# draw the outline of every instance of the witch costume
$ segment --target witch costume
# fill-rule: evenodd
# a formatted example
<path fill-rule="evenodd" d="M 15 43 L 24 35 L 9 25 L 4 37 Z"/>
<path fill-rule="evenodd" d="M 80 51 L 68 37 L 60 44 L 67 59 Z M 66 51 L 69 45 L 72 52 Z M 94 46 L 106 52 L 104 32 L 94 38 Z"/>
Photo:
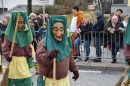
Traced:
<path fill-rule="evenodd" d="M 32 76 L 29 70 L 29 65 L 27 61 L 27 59 L 31 58 L 32 56 L 32 52 L 31 43 L 33 40 L 32 34 L 31 31 L 27 17 L 27 16 L 26 12 L 20 12 L 20 16 L 19 17 L 23 18 L 23 21 L 21 22 L 19 22 L 18 16 L 18 12 L 13 12 L 10 20 L 6 30 L 5 33 L 5 37 L 4 42 L 3 49 L 2 51 L 4 56 L 8 62 L 10 62 L 9 68 L 8 85 L 9 86 L 31 86 L 32 82 L 32 77 L 30 76 Z M 16 21 L 18 20 L 18 25 L 21 24 L 23 24 L 22 30 L 20 31 L 17 29 L 16 37 L 14 43 L 14 47 L 12 55 L 12 58 L 9 57 L 9 55 L 10 53 L 13 40 L 14 33 L 16 25 Z"/>
<path fill-rule="evenodd" d="M 72 49 L 70 38 L 68 34 L 67 36 L 67 28 L 68 28 L 67 24 L 67 20 L 66 16 L 50 16 L 47 28 L 47 33 L 45 38 L 41 40 L 38 46 L 36 54 L 36 59 L 38 63 L 39 67 L 39 76 L 37 80 L 37 86 L 52 86 L 53 74 L 53 59 L 50 58 L 55 58 L 55 53 L 52 51 L 55 51 L 57 53 L 59 50 L 59 52 L 56 59 L 56 86 L 70 86 L 70 84 L 68 76 L 68 71 L 73 72 L 74 76 L 73 79 L 77 80 L 79 76 L 78 69 L 78 68 L 75 63 L 71 53 L 71 47 Z M 64 27 L 64 35 L 61 41 L 56 41 L 56 40 L 52 31 L 54 23 L 55 24 L 57 23 L 62 23 Z M 57 49 L 58 51 L 56 51 Z M 53 52 L 53 55 L 52 53 Z"/>

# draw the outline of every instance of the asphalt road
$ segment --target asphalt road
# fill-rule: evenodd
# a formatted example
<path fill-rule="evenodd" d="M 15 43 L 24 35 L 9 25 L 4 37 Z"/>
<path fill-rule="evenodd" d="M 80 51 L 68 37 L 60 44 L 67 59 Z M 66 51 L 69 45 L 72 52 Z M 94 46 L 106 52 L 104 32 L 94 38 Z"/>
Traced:
<path fill-rule="evenodd" d="M 70 82 L 70 86 L 114 86 L 117 81 L 118 81 L 120 77 L 123 72 L 124 71 L 109 70 L 104 70 L 90 69 L 85 70 L 81 69 L 79 71 L 80 76 L 78 80 L 76 81 L 75 81 L 72 79 L 73 73 L 69 73 Z M 38 75 L 35 75 L 34 69 L 31 69 L 31 70 L 33 76 L 33 80 L 34 86 L 38 86 L 36 84 L 36 80 Z M 126 75 L 124 80 L 123 82 L 127 79 L 127 75 Z"/>
<path fill-rule="evenodd" d="M 115 84 L 119 79 L 123 72 L 124 71 L 114 70 L 109 70 L 93 69 L 79 69 L 79 72 L 80 76 L 78 80 L 76 81 L 75 81 L 72 79 L 73 73 L 70 73 L 69 71 L 70 85 L 71 86 L 114 86 Z M 33 79 L 34 86 L 38 86 L 36 84 L 38 75 L 35 74 L 35 71 L 33 67 L 30 71 L 31 71 Z M 4 61 L 3 64 L 5 66 L 7 65 L 6 61 Z M 0 75 L 0 82 L 2 79 L 3 75 Z M 125 78 L 124 80 L 128 79 L 127 78 L 127 74 Z"/>

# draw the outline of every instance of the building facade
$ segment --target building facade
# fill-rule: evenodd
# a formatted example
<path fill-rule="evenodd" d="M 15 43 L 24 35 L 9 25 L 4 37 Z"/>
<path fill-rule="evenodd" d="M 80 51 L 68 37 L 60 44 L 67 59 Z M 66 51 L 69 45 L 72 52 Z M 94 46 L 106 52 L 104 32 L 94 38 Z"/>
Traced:
<path fill-rule="evenodd" d="M 29 0 L 0 0 L 0 19 L 3 19 L 5 15 L 6 14 L 10 14 L 14 11 L 22 10 L 23 11 L 27 11 L 27 1 Z M 54 0 L 45 0 L 50 2 L 46 3 L 41 3 L 39 2 L 44 0 L 32 0 L 32 11 L 34 11 L 40 8 L 44 5 L 54 5 Z"/>

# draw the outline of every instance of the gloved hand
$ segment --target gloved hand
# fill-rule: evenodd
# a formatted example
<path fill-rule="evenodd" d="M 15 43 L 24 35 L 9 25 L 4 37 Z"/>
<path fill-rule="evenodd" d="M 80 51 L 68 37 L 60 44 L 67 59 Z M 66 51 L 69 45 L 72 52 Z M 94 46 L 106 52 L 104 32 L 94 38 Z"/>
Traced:
<path fill-rule="evenodd" d="M 53 51 L 52 49 L 49 53 L 48 58 L 50 59 L 57 58 L 58 57 L 58 53 L 60 53 L 60 51 L 55 49 Z"/>
<path fill-rule="evenodd" d="M 5 59 L 9 62 L 13 61 L 12 60 L 12 57 L 8 57 Z"/>
<path fill-rule="evenodd" d="M 129 67 L 130 65 L 130 59 L 126 59 L 126 62 L 127 60 Z"/>
<path fill-rule="evenodd" d="M 74 80 L 75 82 L 79 77 L 79 73 L 80 72 L 77 71 L 73 72 L 74 76 L 72 77 Z"/>

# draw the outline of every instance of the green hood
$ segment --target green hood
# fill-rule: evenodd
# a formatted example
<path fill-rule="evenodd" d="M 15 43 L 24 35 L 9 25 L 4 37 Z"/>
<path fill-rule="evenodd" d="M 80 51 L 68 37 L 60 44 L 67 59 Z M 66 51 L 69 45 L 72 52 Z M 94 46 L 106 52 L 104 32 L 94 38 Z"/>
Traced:
<path fill-rule="evenodd" d="M 15 42 L 13 42 L 19 45 L 20 48 L 21 46 L 21 48 L 25 46 L 33 41 L 33 39 L 31 31 L 30 26 L 28 21 L 26 12 L 20 12 L 20 16 L 24 18 L 24 26 L 22 30 L 23 31 L 19 31 L 17 30 Z M 8 40 L 12 42 L 13 40 L 14 33 L 15 29 L 15 19 L 17 18 L 18 14 L 18 12 L 13 12 L 11 16 L 11 18 L 6 29 L 5 34 L 7 35 L 8 39 Z"/>
<path fill-rule="evenodd" d="M 125 33 L 124 42 L 125 44 L 129 44 L 130 46 L 130 16 L 128 22 L 127 27 Z"/>
<path fill-rule="evenodd" d="M 47 33 L 45 38 L 44 45 L 47 49 L 48 52 L 49 50 L 49 52 L 54 49 L 56 49 L 60 51 L 59 55 L 58 53 L 58 58 L 56 60 L 57 62 L 62 60 L 68 56 L 70 55 L 71 49 L 72 45 L 71 47 L 71 41 L 69 36 L 68 38 L 67 31 L 68 26 L 67 23 L 67 19 L 65 15 L 63 16 L 50 16 L 47 28 Z M 64 26 L 64 30 L 65 28 L 64 32 L 65 30 L 63 38 L 61 42 L 57 42 L 54 38 L 53 34 L 52 33 L 52 26 L 57 22 L 61 22 Z"/>

